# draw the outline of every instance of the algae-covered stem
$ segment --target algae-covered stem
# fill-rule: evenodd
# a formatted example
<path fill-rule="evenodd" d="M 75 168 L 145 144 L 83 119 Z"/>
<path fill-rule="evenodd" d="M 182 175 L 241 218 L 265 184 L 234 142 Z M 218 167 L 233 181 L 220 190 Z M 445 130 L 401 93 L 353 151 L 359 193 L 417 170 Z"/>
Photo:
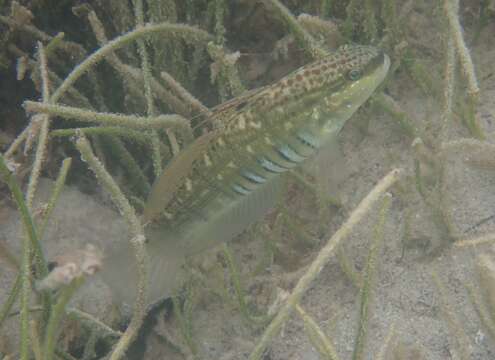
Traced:
<path fill-rule="evenodd" d="M 146 313 L 146 307 L 147 303 L 146 296 L 147 262 L 147 254 L 145 244 L 144 230 L 134 210 L 116 183 L 93 153 L 88 141 L 81 133 L 76 142 L 76 146 L 81 153 L 82 159 L 87 162 L 101 184 L 110 193 L 115 204 L 121 212 L 128 223 L 133 235 L 131 242 L 132 247 L 134 248 L 135 260 L 137 264 L 138 278 L 138 286 L 133 315 L 131 321 L 126 330 L 116 345 L 109 359 L 114 360 L 122 358 L 130 344 L 137 334 L 141 326 Z"/>
<path fill-rule="evenodd" d="M 330 238 L 325 246 L 321 249 L 316 258 L 309 267 L 305 274 L 300 279 L 286 302 L 282 307 L 277 315 L 272 321 L 263 334 L 261 339 L 251 354 L 248 360 L 259 360 L 274 337 L 276 336 L 280 329 L 311 284 L 329 260 L 338 244 L 349 235 L 351 231 L 357 224 L 370 210 L 372 206 L 394 183 L 398 181 L 402 173 L 402 169 L 394 169 L 383 178 L 379 182 L 361 202 L 358 206 L 352 213 L 349 218 L 334 235 Z"/>
<path fill-rule="evenodd" d="M 194 41 L 198 41 L 207 40 L 211 38 L 209 34 L 202 30 L 190 26 L 178 24 L 161 23 L 154 25 L 146 25 L 123 35 L 109 42 L 89 56 L 70 73 L 59 87 L 53 94 L 50 99 L 50 103 L 56 103 L 77 80 L 93 66 L 94 66 L 109 54 L 131 42 L 136 40 L 144 36 L 148 36 L 154 33 L 165 32 L 177 33 L 184 37 Z"/>
<path fill-rule="evenodd" d="M 84 282 L 84 277 L 75 278 L 67 287 L 64 287 L 58 297 L 57 301 L 54 305 L 47 323 L 45 333 L 45 339 L 43 347 L 43 359 L 48 360 L 53 359 L 53 355 L 55 350 L 57 338 L 59 334 L 59 326 L 63 316 L 65 313 L 65 308 L 75 292 Z"/>
<path fill-rule="evenodd" d="M 72 162 L 72 158 L 67 158 L 63 160 L 63 161 L 58 175 L 55 182 L 54 189 L 51 196 L 47 203 L 46 209 L 44 212 L 44 216 L 39 226 L 39 238 L 42 239 L 45 230 L 48 224 L 49 219 L 61 192 L 65 184 L 65 181 L 70 168 Z"/>
<path fill-rule="evenodd" d="M 24 228 L 24 233 L 22 247 L 22 261 L 20 271 L 20 290 L 21 294 L 20 303 L 21 342 L 20 355 L 20 359 L 29 359 L 29 301 L 31 290 L 31 284 L 30 280 L 31 272 L 31 256 L 33 249 L 39 261 L 38 268 L 38 274 L 44 276 L 48 272 L 42 254 L 35 225 L 30 213 L 29 209 L 24 200 L 23 194 L 19 186 L 4 160 L 3 156 L 0 155 L 0 173 L 13 195 L 20 213 Z"/>
<path fill-rule="evenodd" d="M 162 115 L 150 117 L 145 117 L 134 115 L 130 115 L 113 113 L 95 112 L 74 107 L 55 104 L 48 104 L 31 101 L 25 101 L 24 104 L 26 111 L 44 113 L 69 119 L 75 119 L 81 121 L 98 123 L 102 125 L 112 125 L 134 129 L 155 129 L 172 128 L 180 130 L 186 134 L 189 129 L 187 120 L 179 115 Z"/>
<path fill-rule="evenodd" d="M 150 117 L 155 115 L 155 111 L 151 81 L 152 77 L 150 61 L 144 40 L 142 38 L 137 39 L 138 51 L 141 61 L 141 67 L 143 75 L 145 95 L 147 106 L 146 114 Z M 155 176 L 158 177 L 162 171 L 162 157 L 160 151 L 160 139 L 157 131 L 153 130 L 151 132 L 152 155 L 153 167 Z M 143 0 L 133 0 L 134 5 L 136 22 L 136 28 L 138 29 L 144 26 Z M 172 133 L 168 132 L 171 144 L 175 144 L 175 137 Z"/>
<path fill-rule="evenodd" d="M 459 0 L 444 0 L 444 9 L 449 24 L 451 35 L 455 43 L 456 49 L 464 72 L 468 81 L 469 95 L 476 101 L 478 100 L 479 92 L 480 91 L 470 52 L 465 43 L 458 15 L 459 7 Z"/>
<path fill-rule="evenodd" d="M 332 360 L 339 360 L 337 353 L 330 339 L 326 335 L 323 330 L 319 327 L 315 320 L 310 317 L 298 303 L 295 308 L 299 315 L 302 319 L 304 323 L 305 328 L 309 338 L 314 345 L 319 351 L 325 359 Z"/>
<path fill-rule="evenodd" d="M 316 43 L 313 37 L 299 24 L 295 18 L 286 7 L 277 0 L 269 0 L 275 10 L 276 10 L 286 23 L 289 29 L 295 37 L 301 47 L 303 47 L 312 57 L 316 59 L 325 57 L 327 53 L 320 47 Z"/>
<path fill-rule="evenodd" d="M 374 279 L 376 271 L 378 253 L 382 246 L 384 239 L 384 227 L 387 216 L 389 212 L 392 197 L 390 193 L 386 193 L 383 197 L 382 203 L 374 231 L 374 238 L 371 244 L 363 275 L 363 285 L 360 290 L 360 312 L 358 328 L 355 340 L 354 350 L 352 360 L 360 360 L 364 359 L 364 351 L 369 321 L 370 311 L 370 305 L 372 296 Z"/>
<path fill-rule="evenodd" d="M 29 180 L 26 196 L 26 200 L 28 208 L 32 209 L 34 196 L 40 175 L 42 166 L 45 156 L 48 143 L 48 134 L 50 123 L 50 119 L 48 115 L 45 114 L 40 116 L 32 116 L 30 127 L 34 128 L 33 123 L 39 121 L 41 122 L 41 127 L 39 131 L 37 148 L 36 150 L 36 154 Z M 43 45 L 41 42 L 38 42 L 38 53 L 42 83 L 42 93 L 43 103 L 47 103 L 49 101 L 50 93 L 50 87 L 48 73 L 47 62 Z"/>

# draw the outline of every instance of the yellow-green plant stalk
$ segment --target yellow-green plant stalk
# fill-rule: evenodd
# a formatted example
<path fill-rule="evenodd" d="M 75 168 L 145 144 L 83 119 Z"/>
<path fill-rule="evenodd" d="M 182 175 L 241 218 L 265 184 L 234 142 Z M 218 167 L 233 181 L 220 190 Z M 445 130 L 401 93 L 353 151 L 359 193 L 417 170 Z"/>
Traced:
<path fill-rule="evenodd" d="M 465 43 L 458 15 L 459 7 L 459 0 L 444 0 L 444 10 L 449 25 L 450 35 L 454 40 L 457 52 L 459 58 L 464 72 L 468 81 L 468 87 L 469 95 L 475 99 L 474 102 L 476 102 L 479 95 L 479 87 L 475 71 L 470 52 Z"/>
<path fill-rule="evenodd" d="M 283 4 L 278 0 L 269 0 L 275 10 L 286 24 L 289 30 L 294 36 L 301 47 L 305 50 L 315 59 L 323 58 L 326 56 L 326 52 L 318 46 L 312 36 L 299 24 L 297 20 Z"/>
<path fill-rule="evenodd" d="M 32 120 L 31 127 L 35 127 L 33 122 L 37 121 L 41 122 L 39 133 L 37 141 L 37 146 L 35 158 L 29 180 L 26 195 L 26 202 L 29 209 L 32 210 L 34 197 L 40 175 L 43 162 L 45 160 L 46 150 L 48 142 L 48 135 L 50 123 L 50 119 L 47 114 L 39 116 L 32 116 Z M 42 83 L 42 94 L 43 102 L 46 103 L 49 101 L 50 93 L 50 85 L 48 75 L 47 61 L 42 43 L 38 41 L 38 53 Z"/>
<path fill-rule="evenodd" d="M 175 316 L 177 317 L 182 335 L 187 346 L 193 355 L 196 355 L 198 351 L 196 343 L 194 340 L 192 332 L 192 328 L 191 324 L 186 317 L 184 312 L 181 308 L 180 302 L 177 297 L 172 297 L 174 312 Z"/>
<path fill-rule="evenodd" d="M 151 84 L 152 78 L 150 62 L 145 42 L 143 38 L 137 39 L 138 50 L 141 60 L 141 67 L 143 75 L 145 95 L 147 107 L 147 115 L 150 117 L 155 115 L 155 109 Z M 155 176 L 159 176 L 162 170 L 162 157 L 160 151 L 160 140 L 156 131 L 152 129 L 151 133 L 152 153 L 153 165 Z M 143 0 L 133 0 L 134 6 L 136 22 L 136 27 L 141 29 L 144 25 Z"/>
<path fill-rule="evenodd" d="M 372 292 L 372 288 L 374 284 L 374 277 L 378 253 L 382 246 L 384 238 L 384 228 L 391 202 L 391 194 L 386 194 L 383 201 L 379 214 L 379 217 L 374 230 L 374 238 L 370 248 L 363 278 L 363 286 L 361 287 L 360 310 L 359 322 L 353 355 L 353 360 L 359 360 L 364 359 L 364 349 L 368 326 Z"/>
<path fill-rule="evenodd" d="M 145 133 L 134 130 L 128 128 L 117 126 L 89 126 L 91 127 L 77 128 L 72 128 L 52 130 L 49 135 L 52 137 L 70 137 L 75 135 L 78 131 L 82 132 L 85 136 L 92 135 L 112 135 L 120 137 L 139 144 L 143 146 L 149 146 L 150 139 Z"/>
<path fill-rule="evenodd" d="M 335 349 L 331 341 L 324 333 L 314 320 L 308 315 L 300 305 L 296 305 L 296 310 L 303 320 L 305 329 L 308 336 L 313 345 L 319 352 L 323 359 L 330 360 L 338 360 L 339 358 Z"/>
<path fill-rule="evenodd" d="M 245 319 L 251 322 L 260 324 L 266 322 L 267 318 L 254 315 L 250 313 L 246 299 L 246 296 L 243 288 L 241 282 L 240 274 L 235 263 L 231 252 L 226 244 L 223 245 L 222 251 L 225 258 L 232 282 L 234 289 L 235 294 L 238 301 L 241 313 Z"/>
<path fill-rule="evenodd" d="M 179 35 L 192 42 L 203 41 L 210 39 L 210 36 L 205 32 L 196 28 L 187 25 L 163 23 L 161 24 L 146 25 L 121 36 L 109 42 L 88 57 L 70 73 L 52 95 L 50 99 L 50 103 L 56 103 L 75 82 L 83 75 L 103 59 L 107 56 L 111 54 L 116 50 L 140 38 L 161 32 L 173 35 Z"/>
<path fill-rule="evenodd" d="M 93 331 L 102 334 L 102 337 L 109 336 L 118 338 L 122 336 L 122 332 L 115 330 L 90 314 L 75 308 L 68 308 L 66 311 L 68 317 L 76 319 L 82 323 L 86 324 Z"/>
<path fill-rule="evenodd" d="M 26 203 L 22 192 L 13 175 L 8 168 L 3 156 L 0 155 L 0 173 L 12 192 L 15 201 L 20 212 L 24 230 L 22 245 L 22 252 L 20 274 L 20 360 L 28 360 L 30 355 L 29 336 L 30 331 L 29 326 L 30 317 L 29 312 L 29 305 L 31 294 L 31 255 L 33 251 L 37 258 L 37 276 L 48 273 L 46 265 L 38 239 L 36 228 L 28 207 Z"/>
<path fill-rule="evenodd" d="M 39 227 L 39 236 L 41 240 L 53 210 L 60 194 L 64 186 L 67 175 L 71 165 L 72 159 L 67 157 L 62 163 L 59 173 L 55 182 L 53 191 L 47 204 L 47 206 L 44 212 L 44 216 L 41 223 Z"/>
<path fill-rule="evenodd" d="M 395 320 L 390 326 L 389 330 L 385 339 L 382 344 L 376 357 L 376 360 L 386 360 L 391 347 L 393 344 L 396 333 L 396 326 L 397 324 Z"/>
<path fill-rule="evenodd" d="M 45 331 L 45 337 L 43 347 L 43 360 L 51 360 L 55 351 L 56 343 L 60 330 L 59 324 L 65 312 L 65 307 L 79 287 L 84 283 L 84 277 L 80 277 L 76 278 L 68 285 L 61 290 L 50 314 Z"/>
<path fill-rule="evenodd" d="M 135 211 L 129 203 L 114 180 L 108 173 L 101 163 L 94 155 L 87 139 L 81 133 L 76 142 L 76 146 L 80 152 L 82 158 L 88 165 L 104 188 L 109 192 L 115 204 L 119 209 L 128 223 L 133 236 L 129 243 L 134 258 L 137 281 L 134 295 L 135 299 L 134 312 L 131 321 L 126 330 L 116 345 L 110 357 L 110 360 L 117 360 L 123 357 L 133 339 L 135 338 L 141 326 L 146 313 L 147 297 L 147 252 L 145 246 L 145 240 L 144 231 L 140 221 L 137 217 Z"/>
<path fill-rule="evenodd" d="M 91 111 L 69 106 L 48 104 L 30 101 L 25 101 L 24 104 L 26 111 L 44 113 L 56 116 L 83 121 L 99 123 L 105 125 L 112 125 L 136 129 L 149 129 L 168 128 L 189 129 L 187 121 L 182 117 L 178 115 L 161 115 L 153 117 L 143 117 L 134 115 L 130 115 L 111 113 L 104 113 Z"/>

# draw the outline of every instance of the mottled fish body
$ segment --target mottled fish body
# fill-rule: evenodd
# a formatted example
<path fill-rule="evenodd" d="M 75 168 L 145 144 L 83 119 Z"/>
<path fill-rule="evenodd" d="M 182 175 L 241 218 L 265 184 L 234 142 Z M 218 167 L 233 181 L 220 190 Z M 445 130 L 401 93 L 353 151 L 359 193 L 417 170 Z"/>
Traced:
<path fill-rule="evenodd" d="M 149 197 L 144 214 L 144 222 L 151 222 L 147 229 L 148 247 L 150 259 L 149 299 L 155 301 L 171 295 L 179 281 L 179 269 L 185 257 L 200 252 L 237 235 L 249 225 L 263 217 L 276 201 L 281 174 L 299 165 L 312 156 L 338 133 L 346 121 L 370 96 L 386 75 L 390 63 L 388 57 L 378 49 L 367 46 L 345 46 L 324 58 L 304 66 L 273 84 L 250 92 L 214 108 L 210 120 L 215 126 L 213 131 L 200 137 L 174 159 L 154 185 Z M 131 284 L 135 279 L 131 250 L 127 245 L 111 250 L 103 274 L 110 286 L 121 299 L 129 302 L 133 300 L 135 289 Z"/>

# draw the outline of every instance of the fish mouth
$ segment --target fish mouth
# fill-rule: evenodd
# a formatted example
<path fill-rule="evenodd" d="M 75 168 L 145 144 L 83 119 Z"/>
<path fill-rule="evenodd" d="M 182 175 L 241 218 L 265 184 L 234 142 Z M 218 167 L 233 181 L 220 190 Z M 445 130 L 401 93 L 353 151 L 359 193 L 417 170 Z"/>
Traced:
<path fill-rule="evenodd" d="M 390 67 L 391 62 L 389 57 L 385 52 L 381 51 L 380 52 L 373 61 L 373 62 L 376 66 L 380 68 L 380 77 L 379 75 L 380 82 L 384 79 Z"/>
<path fill-rule="evenodd" d="M 374 89 L 375 89 L 383 82 L 387 75 L 390 68 L 391 61 L 388 55 L 384 51 L 380 51 L 374 59 L 370 62 L 370 66 L 375 69 L 370 75 L 370 77 L 375 84 Z"/>

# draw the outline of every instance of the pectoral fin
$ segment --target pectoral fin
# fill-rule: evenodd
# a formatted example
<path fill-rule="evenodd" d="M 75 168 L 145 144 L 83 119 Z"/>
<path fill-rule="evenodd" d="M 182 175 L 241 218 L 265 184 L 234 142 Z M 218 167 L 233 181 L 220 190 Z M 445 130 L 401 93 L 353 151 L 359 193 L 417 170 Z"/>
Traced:
<path fill-rule="evenodd" d="M 145 205 L 143 216 L 145 224 L 159 217 L 173 198 L 176 192 L 183 184 L 186 177 L 191 173 L 195 160 L 202 156 L 213 139 L 217 136 L 217 132 L 213 131 L 199 137 L 186 148 L 177 155 L 164 170 L 160 176 L 155 180 Z"/>

